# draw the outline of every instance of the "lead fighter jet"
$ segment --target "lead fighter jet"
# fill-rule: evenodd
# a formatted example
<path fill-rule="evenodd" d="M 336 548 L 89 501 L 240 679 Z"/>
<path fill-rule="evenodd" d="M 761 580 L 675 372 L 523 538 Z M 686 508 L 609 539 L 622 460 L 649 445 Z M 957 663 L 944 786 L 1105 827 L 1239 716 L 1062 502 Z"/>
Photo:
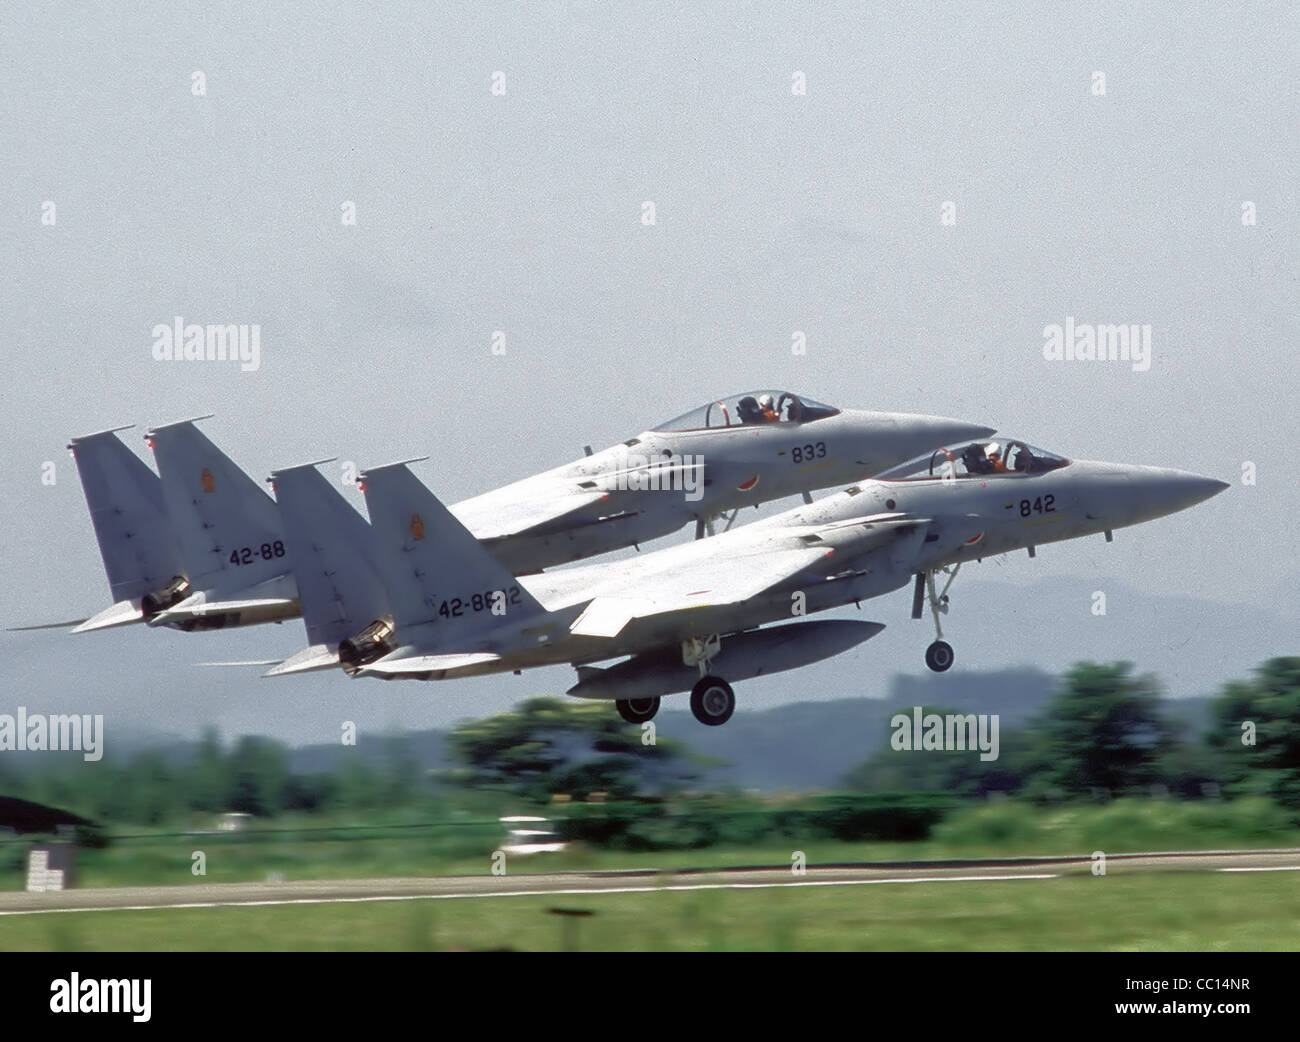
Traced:
<path fill-rule="evenodd" d="M 401 463 L 366 471 L 362 479 L 375 537 L 372 564 L 387 592 L 392 624 L 361 631 L 378 640 L 344 642 L 342 663 L 353 675 L 437 680 L 569 663 L 579 670 L 571 696 L 615 700 L 623 719 L 638 723 L 654 717 L 665 694 L 690 690 L 692 713 L 705 725 L 722 725 L 735 710 L 731 681 L 789 669 L 840 653 L 880 632 L 882 624 L 847 620 L 787 621 L 915 585 L 914 615 L 919 616 L 928 593 L 938 637 L 926 654 L 931 669 L 947 670 L 954 657 L 939 628 L 951 580 L 964 562 L 1061 540 L 1104 533 L 1186 509 L 1222 491 L 1227 484 L 1181 471 L 1066 459 L 1012 439 L 940 450 L 883 478 L 717 536 L 612 564 L 579 566 L 525 578 L 513 577 Z M 383 595 L 374 588 L 354 591 L 337 573 L 336 564 L 352 554 L 300 489 L 313 486 L 311 466 L 278 473 L 273 479 L 289 520 L 289 540 L 309 626 L 347 615 L 354 627 Z M 950 582 L 936 593 L 935 577 L 946 572 Z M 609 667 L 594 664 L 627 656 Z"/>
<path fill-rule="evenodd" d="M 725 516 L 729 528 L 740 508 L 842 484 L 880 472 L 948 440 L 992 434 L 992 428 L 939 417 L 836 409 L 788 391 L 754 391 L 719 399 L 610 448 L 454 505 L 451 512 L 514 574 L 527 574 L 664 536 L 694 521 L 698 538 Z M 188 630 L 221 628 L 282 621 L 300 615 L 299 591 L 290 571 L 282 522 L 274 502 L 189 420 L 154 428 L 146 434 L 160 470 L 157 477 L 110 431 L 74 439 L 69 447 L 76 459 L 114 599 L 112 606 L 76 626 L 74 633 L 139 622 Z"/>

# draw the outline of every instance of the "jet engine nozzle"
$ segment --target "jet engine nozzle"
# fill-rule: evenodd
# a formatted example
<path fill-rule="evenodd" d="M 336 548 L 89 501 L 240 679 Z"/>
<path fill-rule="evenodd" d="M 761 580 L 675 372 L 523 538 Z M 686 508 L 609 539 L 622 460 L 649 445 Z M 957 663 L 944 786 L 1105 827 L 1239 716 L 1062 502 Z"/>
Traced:
<path fill-rule="evenodd" d="M 396 630 L 392 620 L 385 617 L 376 620 L 353 636 L 340 642 L 338 650 L 339 663 L 349 675 L 353 674 L 363 666 L 375 661 L 393 651 L 396 646 L 393 636 Z"/>
<path fill-rule="evenodd" d="M 146 621 L 157 616 L 167 609 L 181 602 L 189 596 L 190 581 L 182 575 L 175 575 L 167 586 L 149 593 L 142 598 L 141 609 Z"/>

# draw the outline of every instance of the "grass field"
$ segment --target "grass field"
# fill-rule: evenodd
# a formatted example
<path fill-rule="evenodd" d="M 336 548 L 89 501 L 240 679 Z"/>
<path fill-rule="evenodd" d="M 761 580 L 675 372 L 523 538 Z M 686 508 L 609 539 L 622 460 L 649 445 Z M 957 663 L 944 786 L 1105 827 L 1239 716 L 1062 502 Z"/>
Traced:
<path fill-rule="evenodd" d="M 1082 805 L 1042 808 L 1010 801 L 962 808 L 937 825 L 930 840 L 911 842 L 871 842 L 803 841 L 777 836 L 762 844 L 641 852 L 576 847 L 565 853 L 510 862 L 510 872 L 627 868 L 660 869 L 790 864 L 793 851 L 803 851 L 809 864 L 1046 854 L 1116 853 L 1155 850 L 1300 846 L 1300 833 L 1279 808 L 1265 800 L 1182 803 L 1175 801 L 1119 800 L 1104 806 Z M 274 877 L 288 880 L 479 874 L 490 871 L 492 853 L 503 837 L 497 823 L 437 829 L 403 827 L 402 823 L 373 824 L 352 831 L 323 828 L 319 819 L 284 819 L 258 828 L 284 830 L 244 836 L 143 833 L 132 839 L 117 839 L 106 849 L 80 852 L 78 886 L 183 885 L 195 882 L 193 853 L 205 853 L 205 882 L 252 882 Z M 25 842 L 0 845 L 0 890 L 23 889 Z"/>
<path fill-rule="evenodd" d="M 1300 947 L 1300 882 L 1294 873 L 1159 873 L 1096 878 L 1084 875 L 1045 880 L 887 884 L 839 887 L 382 902 L 354 904 L 66 913 L 0 917 L 0 951 L 217 951 L 557 950 L 572 946 L 585 950 L 904 950 L 1294 951 Z M 591 918 L 564 921 L 547 910 L 556 907 L 593 911 Z"/>

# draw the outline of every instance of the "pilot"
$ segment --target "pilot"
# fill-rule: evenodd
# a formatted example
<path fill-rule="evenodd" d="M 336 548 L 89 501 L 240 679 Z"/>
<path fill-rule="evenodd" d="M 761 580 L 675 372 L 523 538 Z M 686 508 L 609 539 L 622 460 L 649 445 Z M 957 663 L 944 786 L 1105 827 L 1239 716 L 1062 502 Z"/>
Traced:
<path fill-rule="evenodd" d="M 986 446 L 985 451 L 986 459 L 993 473 L 1007 473 L 1007 468 L 1003 460 L 999 444 L 996 442 L 991 442 Z"/>
<path fill-rule="evenodd" d="M 737 414 L 742 423 L 751 424 L 763 422 L 762 410 L 754 397 L 746 395 L 737 402 Z"/>
<path fill-rule="evenodd" d="M 758 400 L 763 422 L 778 422 L 779 416 L 775 409 L 775 404 L 773 396 L 769 393 L 764 393 Z"/>
<path fill-rule="evenodd" d="M 968 474 L 984 474 L 991 473 L 993 468 L 987 461 L 978 444 L 970 444 L 962 451 L 962 460 Z"/>

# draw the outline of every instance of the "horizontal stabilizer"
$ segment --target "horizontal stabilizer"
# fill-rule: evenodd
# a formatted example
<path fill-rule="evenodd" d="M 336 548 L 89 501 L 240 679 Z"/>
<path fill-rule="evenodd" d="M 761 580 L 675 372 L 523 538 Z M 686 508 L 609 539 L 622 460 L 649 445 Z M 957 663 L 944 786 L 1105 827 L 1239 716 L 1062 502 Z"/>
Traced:
<path fill-rule="evenodd" d="M 489 652 L 457 653 L 422 655 L 398 659 L 383 659 L 362 668 L 358 671 L 362 674 L 390 676 L 398 676 L 410 674 L 422 674 L 488 664 L 500 661 L 501 655 Z"/>
<path fill-rule="evenodd" d="M 16 627 L 10 627 L 6 628 L 6 632 L 21 632 L 75 627 L 89 620 L 82 618 L 79 619 L 56 623 L 50 623 Z"/>
<path fill-rule="evenodd" d="M 269 677 L 333 669 L 339 667 L 339 656 L 336 648 L 331 648 L 325 645 L 311 645 L 288 659 L 276 664 L 263 675 Z"/>
<path fill-rule="evenodd" d="M 274 659 L 269 660 L 251 660 L 229 661 L 208 661 L 195 663 L 195 665 L 202 667 L 263 667 L 278 664 L 280 660 Z"/>
<path fill-rule="evenodd" d="M 296 599 L 285 597 L 211 599 L 202 591 L 191 596 L 149 620 L 150 626 L 165 626 L 182 620 L 229 614 L 255 611 L 284 613 L 290 613 L 297 607 Z"/>
<path fill-rule="evenodd" d="M 137 623 L 144 620 L 144 615 L 138 603 L 131 601 L 120 601 L 73 628 L 73 633 L 78 633 L 110 628 Z"/>

